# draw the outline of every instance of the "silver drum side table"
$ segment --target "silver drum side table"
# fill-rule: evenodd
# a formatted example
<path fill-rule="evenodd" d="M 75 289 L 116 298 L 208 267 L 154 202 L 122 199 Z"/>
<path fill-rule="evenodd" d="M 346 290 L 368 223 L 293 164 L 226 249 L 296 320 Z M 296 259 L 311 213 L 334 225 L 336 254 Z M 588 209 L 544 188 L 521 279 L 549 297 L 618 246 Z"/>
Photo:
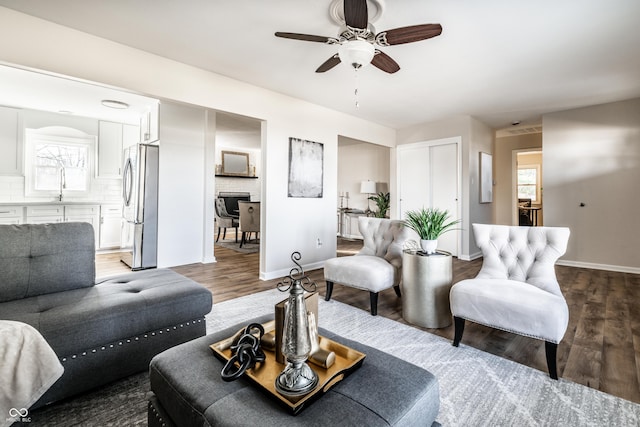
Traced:
<path fill-rule="evenodd" d="M 409 323 L 428 328 L 443 328 L 449 326 L 452 322 L 449 298 L 449 294 L 452 283 L 452 257 L 450 253 L 438 250 L 435 254 L 425 255 L 414 250 L 404 250 L 403 254 L 402 279 L 402 290 L 403 318 Z"/>

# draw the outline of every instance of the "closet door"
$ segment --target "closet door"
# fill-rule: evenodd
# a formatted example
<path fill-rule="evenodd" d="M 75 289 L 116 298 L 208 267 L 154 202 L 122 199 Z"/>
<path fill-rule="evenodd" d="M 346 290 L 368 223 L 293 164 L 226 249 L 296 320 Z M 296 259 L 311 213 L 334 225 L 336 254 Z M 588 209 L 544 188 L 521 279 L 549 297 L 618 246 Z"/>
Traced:
<path fill-rule="evenodd" d="M 428 147 L 420 146 L 414 146 L 413 143 L 411 147 L 402 146 L 398 148 L 398 172 L 399 196 L 400 194 L 399 206 L 400 218 L 404 220 L 406 217 L 406 212 L 419 209 L 430 207 L 430 186 L 425 184 L 430 180 L 429 167 L 430 163 Z"/>
<path fill-rule="evenodd" d="M 431 207 L 449 211 L 451 220 L 460 219 L 459 182 L 459 143 L 446 139 L 398 146 L 398 163 L 399 211 L 401 219 L 405 219 L 407 211 Z M 457 257 L 459 249 L 460 231 L 449 231 L 439 238 L 438 249 L 447 251 Z"/>

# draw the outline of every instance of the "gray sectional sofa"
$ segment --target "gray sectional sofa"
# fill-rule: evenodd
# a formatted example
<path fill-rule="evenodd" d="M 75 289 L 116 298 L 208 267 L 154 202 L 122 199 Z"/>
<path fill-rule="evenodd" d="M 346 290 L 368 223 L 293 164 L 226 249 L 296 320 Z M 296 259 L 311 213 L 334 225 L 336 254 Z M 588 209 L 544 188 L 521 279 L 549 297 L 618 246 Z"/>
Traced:
<path fill-rule="evenodd" d="M 93 227 L 87 223 L 60 223 L 52 224 L 0 225 L 0 319 L 23 322 L 37 328 L 58 356 L 65 370 L 63 376 L 33 405 L 33 409 L 44 405 L 147 369 L 153 356 L 171 347 L 204 335 L 206 330 L 204 317 L 212 308 L 212 295 L 207 289 L 195 282 L 170 270 L 162 269 L 147 270 L 115 276 L 95 282 L 95 248 Z"/>

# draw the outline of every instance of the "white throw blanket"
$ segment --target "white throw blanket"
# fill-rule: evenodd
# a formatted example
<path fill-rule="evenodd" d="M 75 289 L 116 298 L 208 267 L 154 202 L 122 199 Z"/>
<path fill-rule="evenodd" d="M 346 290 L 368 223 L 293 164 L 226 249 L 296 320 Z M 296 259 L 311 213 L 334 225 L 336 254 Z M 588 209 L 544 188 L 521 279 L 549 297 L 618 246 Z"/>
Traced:
<path fill-rule="evenodd" d="M 0 427 L 8 426 L 23 418 L 28 418 L 28 410 L 56 381 L 63 373 L 64 369 L 55 353 L 38 331 L 29 325 L 20 322 L 0 320 Z"/>

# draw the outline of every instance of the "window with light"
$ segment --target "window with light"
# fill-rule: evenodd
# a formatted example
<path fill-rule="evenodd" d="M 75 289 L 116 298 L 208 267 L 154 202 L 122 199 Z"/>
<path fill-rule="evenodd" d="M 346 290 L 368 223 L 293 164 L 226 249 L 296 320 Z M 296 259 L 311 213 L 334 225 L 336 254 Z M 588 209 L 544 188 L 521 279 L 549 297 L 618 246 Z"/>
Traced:
<path fill-rule="evenodd" d="M 531 199 L 532 202 L 539 200 L 539 166 L 528 166 L 524 167 L 518 168 L 517 175 L 517 181 L 518 199 Z"/>
<path fill-rule="evenodd" d="M 92 157 L 94 152 L 95 138 L 73 137 L 54 135 L 49 135 L 27 130 L 25 141 L 25 167 L 26 195 L 41 197 L 58 195 L 62 192 L 65 196 L 84 197 L 90 192 L 93 167 L 92 166 Z"/>

